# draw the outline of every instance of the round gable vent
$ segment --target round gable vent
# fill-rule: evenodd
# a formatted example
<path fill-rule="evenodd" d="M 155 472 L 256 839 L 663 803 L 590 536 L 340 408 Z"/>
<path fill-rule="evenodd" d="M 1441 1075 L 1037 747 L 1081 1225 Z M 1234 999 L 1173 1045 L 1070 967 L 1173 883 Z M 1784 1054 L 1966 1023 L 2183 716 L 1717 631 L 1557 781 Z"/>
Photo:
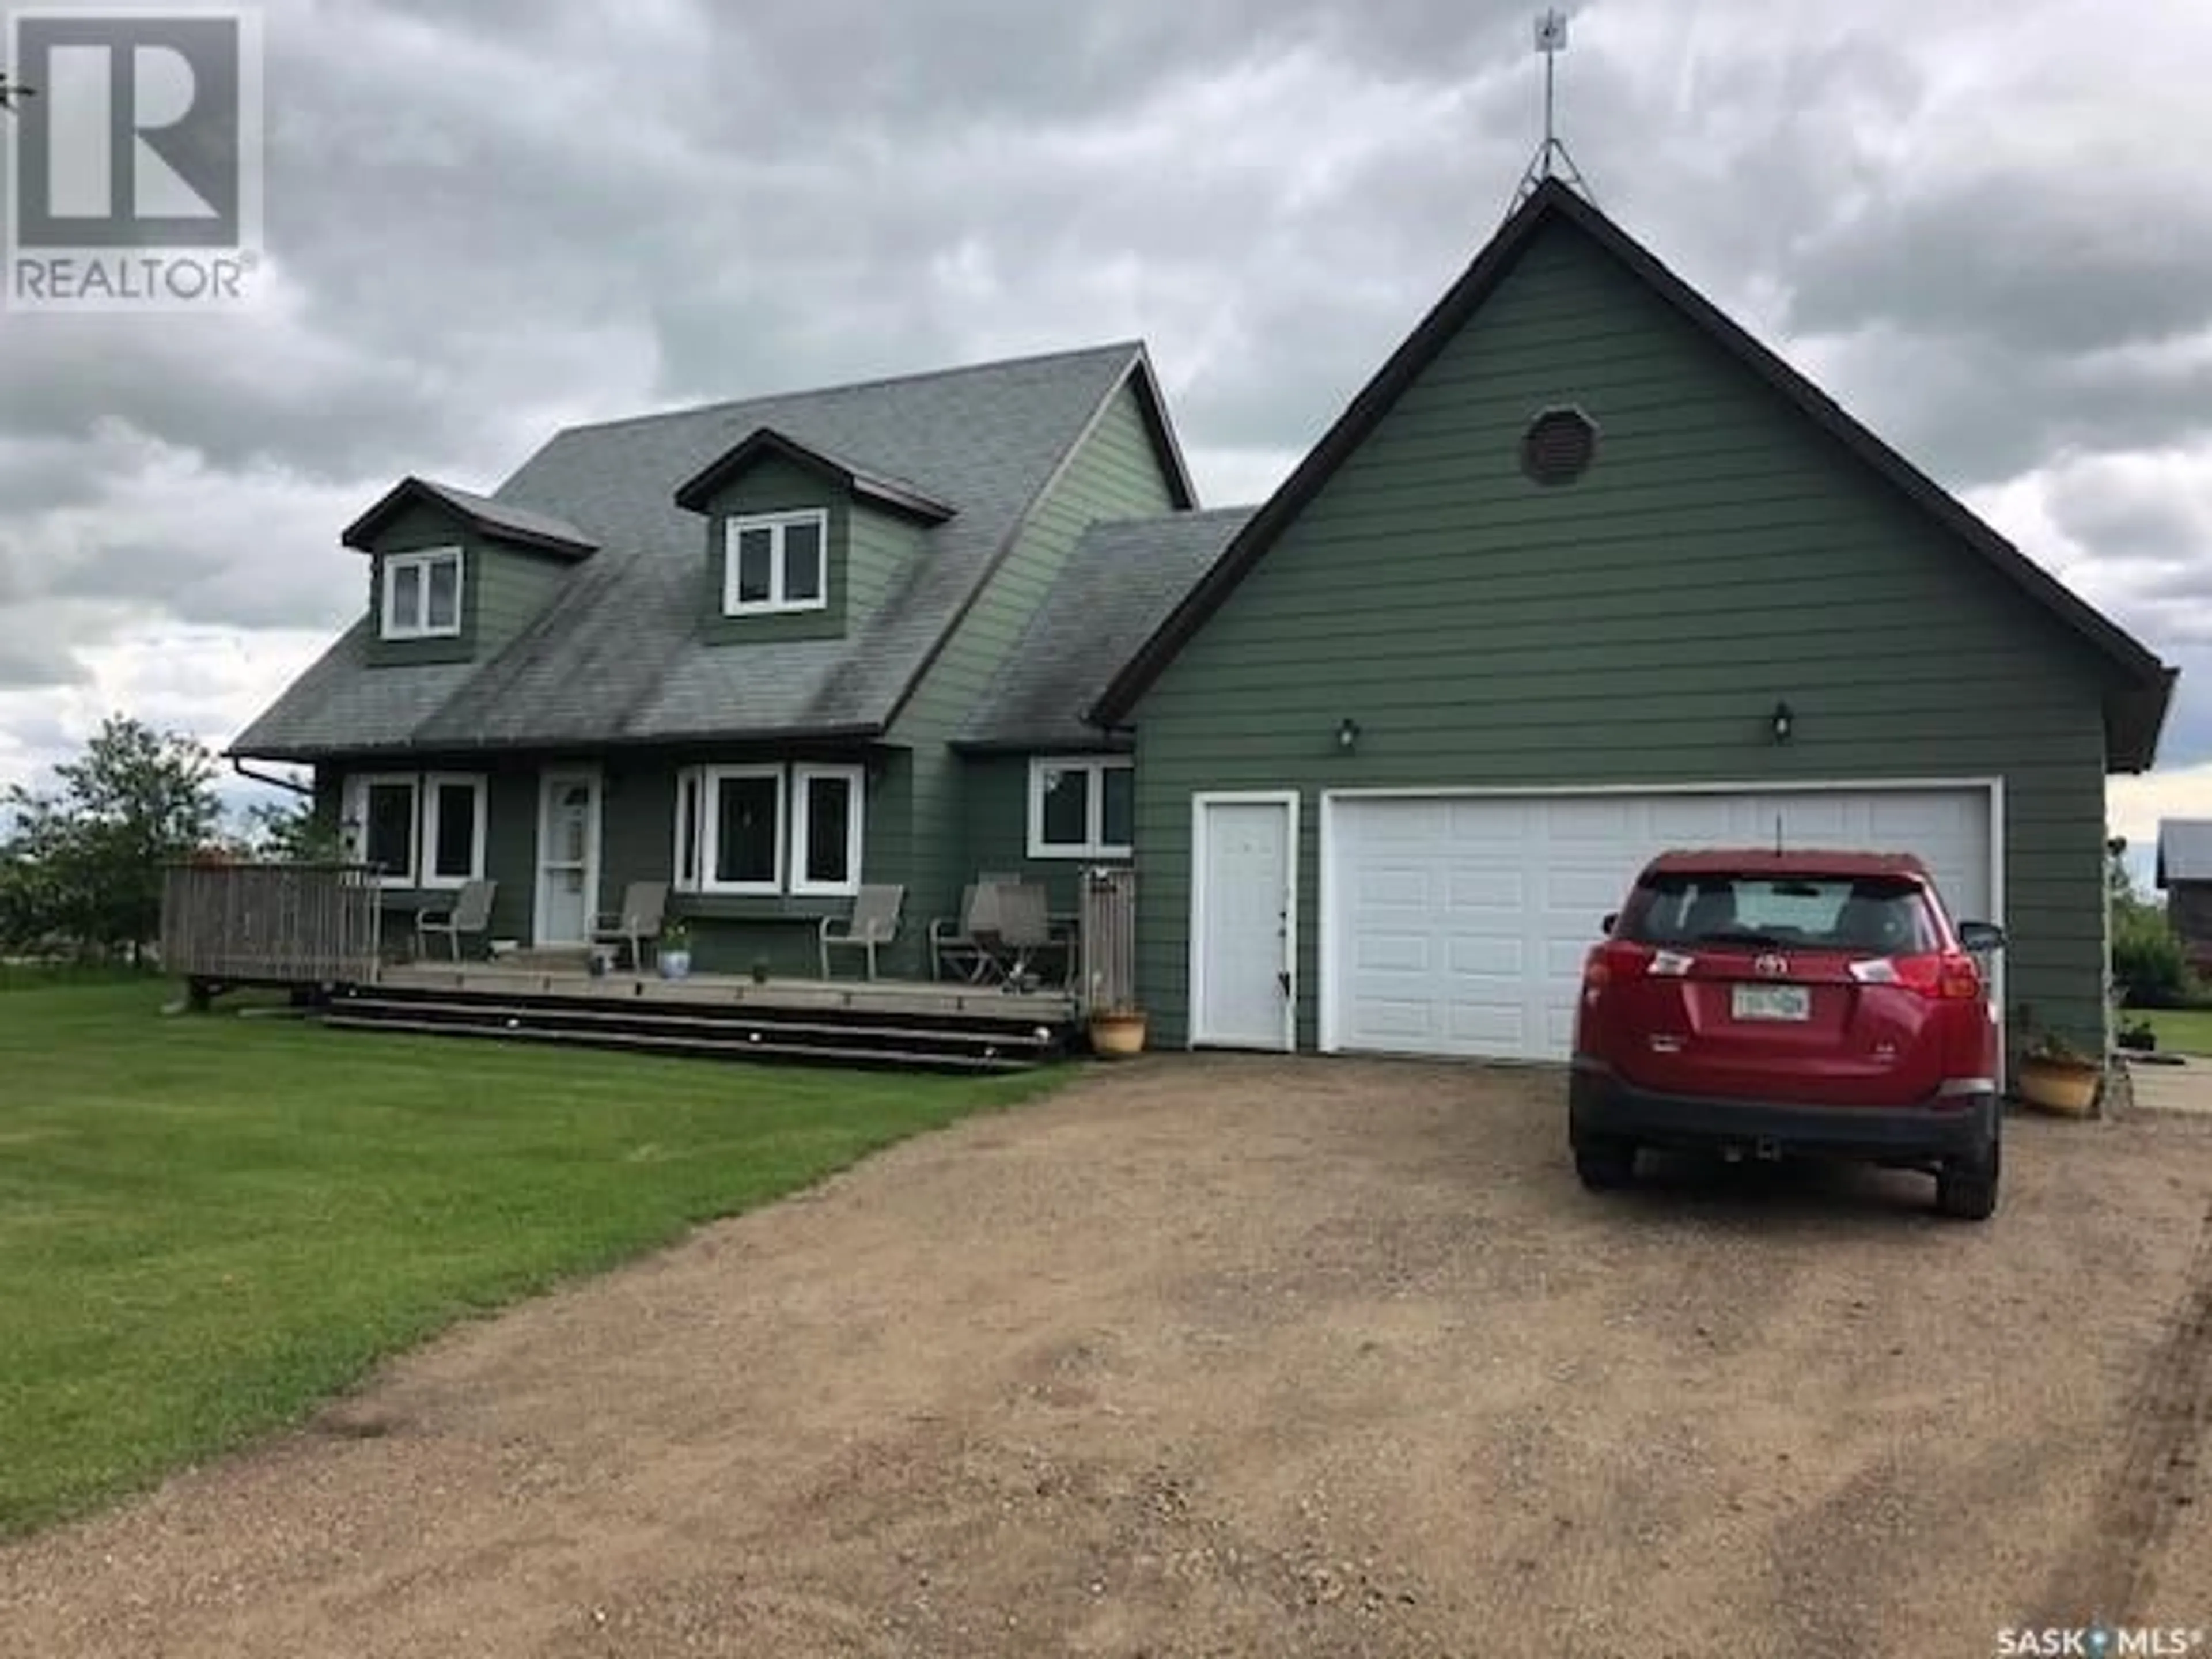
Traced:
<path fill-rule="evenodd" d="M 1521 444 L 1521 467 L 1526 477 L 1545 487 L 1564 486 L 1577 481 L 1592 464 L 1596 452 L 1599 434 L 1596 424 L 1577 407 L 1554 407 L 1540 411 L 1525 431 Z"/>

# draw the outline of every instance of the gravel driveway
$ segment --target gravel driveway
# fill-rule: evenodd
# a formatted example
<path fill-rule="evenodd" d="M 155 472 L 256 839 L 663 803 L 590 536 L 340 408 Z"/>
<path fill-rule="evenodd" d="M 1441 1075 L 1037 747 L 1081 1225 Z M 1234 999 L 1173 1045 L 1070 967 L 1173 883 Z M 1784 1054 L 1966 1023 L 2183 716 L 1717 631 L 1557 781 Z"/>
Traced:
<path fill-rule="evenodd" d="M 1984 1656 L 2002 1626 L 2112 1615 L 2212 1627 L 2212 1497 L 2197 1464 L 2212 1406 L 2212 1122 L 2160 1119 L 2011 1126 L 2005 1208 L 1983 1228 L 1931 1219 L 1923 1178 L 1856 1171 L 1723 1171 L 1685 1163 L 1622 1199 L 1586 1197 L 1566 1166 L 1558 1074 L 1433 1065 L 1157 1057 L 1094 1076 L 1048 1101 L 904 1145 L 801 1198 L 707 1231 L 659 1258 L 451 1334 L 316 1423 L 103 1516 L 0 1550 L 0 1651 L 30 1656 L 382 1656 L 1235 1655 Z"/>

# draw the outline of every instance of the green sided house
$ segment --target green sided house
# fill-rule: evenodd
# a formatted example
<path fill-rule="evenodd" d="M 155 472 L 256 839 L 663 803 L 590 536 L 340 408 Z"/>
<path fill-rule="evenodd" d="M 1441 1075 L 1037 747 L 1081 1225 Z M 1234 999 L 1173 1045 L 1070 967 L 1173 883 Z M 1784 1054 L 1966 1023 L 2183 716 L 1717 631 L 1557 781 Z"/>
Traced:
<path fill-rule="evenodd" d="M 490 933 L 544 947 L 578 946 L 632 881 L 670 882 L 700 969 L 813 975 L 820 921 L 846 915 L 862 882 L 906 889 L 903 925 L 881 971 L 922 976 L 928 919 L 953 914 L 979 869 L 1044 875 L 1066 909 L 1085 861 L 1130 855 L 1127 746 L 1079 740 L 1031 809 L 1028 758 L 992 762 L 972 790 L 957 746 L 1037 612 L 1097 524 L 1189 509 L 1194 493 L 1144 349 L 1125 345 L 700 409 L 561 432 L 489 498 L 413 477 L 403 481 L 343 532 L 367 577 L 361 618 L 232 745 L 235 756 L 312 765 L 319 805 L 351 857 L 382 869 L 389 937 L 474 878 L 497 882 Z M 1181 595 L 1179 587 L 1131 628 L 1137 637 Z"/>
<path fill-rule="evenodd" d="M 1257 510 L 1200 512 L 1146 353 L 1131 344 L 568 430 L 488 498 L 410 478 L 345 532 L 369 577 L 362 618 L 233 745 L 237 756 L 312 764 L 322 808 L 409 911 L 478 876 L 499 882 L 493 932 L 543 945 L 573 945 L 633 880 L 669 881 L 702 967 L 813 973 L 815 927 L 866 883 L 904 885 L 908 921 L 885 971 L 927 975 L 927 918 L 955 914 L 964 885 L 996 871 L 1044 880 L 1066 911 L 1085 866 L 1134 861 L 1138 988 L 1158 1044 L 1565 1059 L 1584 951 L 1644 858 L 1667 846 L 1819 842 L 1918 851 L 1958 914 L 2007 925 L 2003 1004 L 2087 1043 L 2105 1030 L 2104 779 L 2151 765 L 2174 675 L 1705 302 L 1588 203 L 1553 182 L 1526 201 L 1274 495 Z"/>
<path fill-rule="evenodd" d="M 2008 925 L 2000 1004 L 2102 1050 L 2106 1028 L 2105 776 L 2151 766 L 2174 673 L 2075 597 L 1702 299 L 1586 202 L 1553 180 L 1525 203 L 1111 684 L 1091 712 L 1136 744 L 1139 981 L 1165 1042 L 1565 1059 L 1583 953 L 1641 861 L 1661 848 L 1784 842 L 1915 850 L 1931 865 L 1955 915 Z"/>

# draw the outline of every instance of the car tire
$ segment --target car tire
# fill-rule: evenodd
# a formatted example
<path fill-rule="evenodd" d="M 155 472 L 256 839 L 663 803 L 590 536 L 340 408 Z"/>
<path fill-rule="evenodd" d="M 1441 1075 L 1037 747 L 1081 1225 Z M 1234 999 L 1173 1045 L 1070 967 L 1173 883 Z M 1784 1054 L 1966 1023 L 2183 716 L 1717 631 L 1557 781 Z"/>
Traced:
<path fill-rule="evenodd" d="M 1984 1150 L 1973 1156 L 1945 1159 L 1937 1171 L 1936 1207 L 1946 1218 L 1978 1222 L 1990 1218 L 1997 1206 L 2001 1168 L 2000 1142 L 1994 1135 Z"/>
<path fill-rule="evenodd" d="M 1575 1142 L 1573 1151 L 1576 1172 L 1583 1188 L 1593 1192 L 1613 1191 L 1630 1186 L 1634 1179 L 1637 1149 L 1632 1142 L 1611 1139 L 1592 1139 Z"/>

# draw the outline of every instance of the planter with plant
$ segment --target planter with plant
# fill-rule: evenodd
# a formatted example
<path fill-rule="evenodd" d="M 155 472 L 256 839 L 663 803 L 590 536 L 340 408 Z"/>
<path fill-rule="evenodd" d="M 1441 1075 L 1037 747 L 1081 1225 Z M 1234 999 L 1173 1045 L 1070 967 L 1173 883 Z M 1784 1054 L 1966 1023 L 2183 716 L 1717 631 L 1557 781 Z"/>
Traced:
<path fill-rule="evenodd" d="M 2019 1060 L 2014 1081 L 2017 1093 L 2025 1103 L 2042 1109 L 2072 1116 L 2087 1115 L 2094 1108 L 2105 1072 L 2100 1060 L 2080 1049 L 2058 1033 L 2036 1029 L 2031 1012 L 2024 1007 L 2017 1012 L 2018 1026 L 2028 1042 Z"/>
<path fill-rule="evenodd" d="M 688 978 L 691 969 L 691 936 L 688 923 L 679 918 L 665 921 L 659 934 L 656 961 L 659 974 L 664 979 L 678 980 Z"/>

